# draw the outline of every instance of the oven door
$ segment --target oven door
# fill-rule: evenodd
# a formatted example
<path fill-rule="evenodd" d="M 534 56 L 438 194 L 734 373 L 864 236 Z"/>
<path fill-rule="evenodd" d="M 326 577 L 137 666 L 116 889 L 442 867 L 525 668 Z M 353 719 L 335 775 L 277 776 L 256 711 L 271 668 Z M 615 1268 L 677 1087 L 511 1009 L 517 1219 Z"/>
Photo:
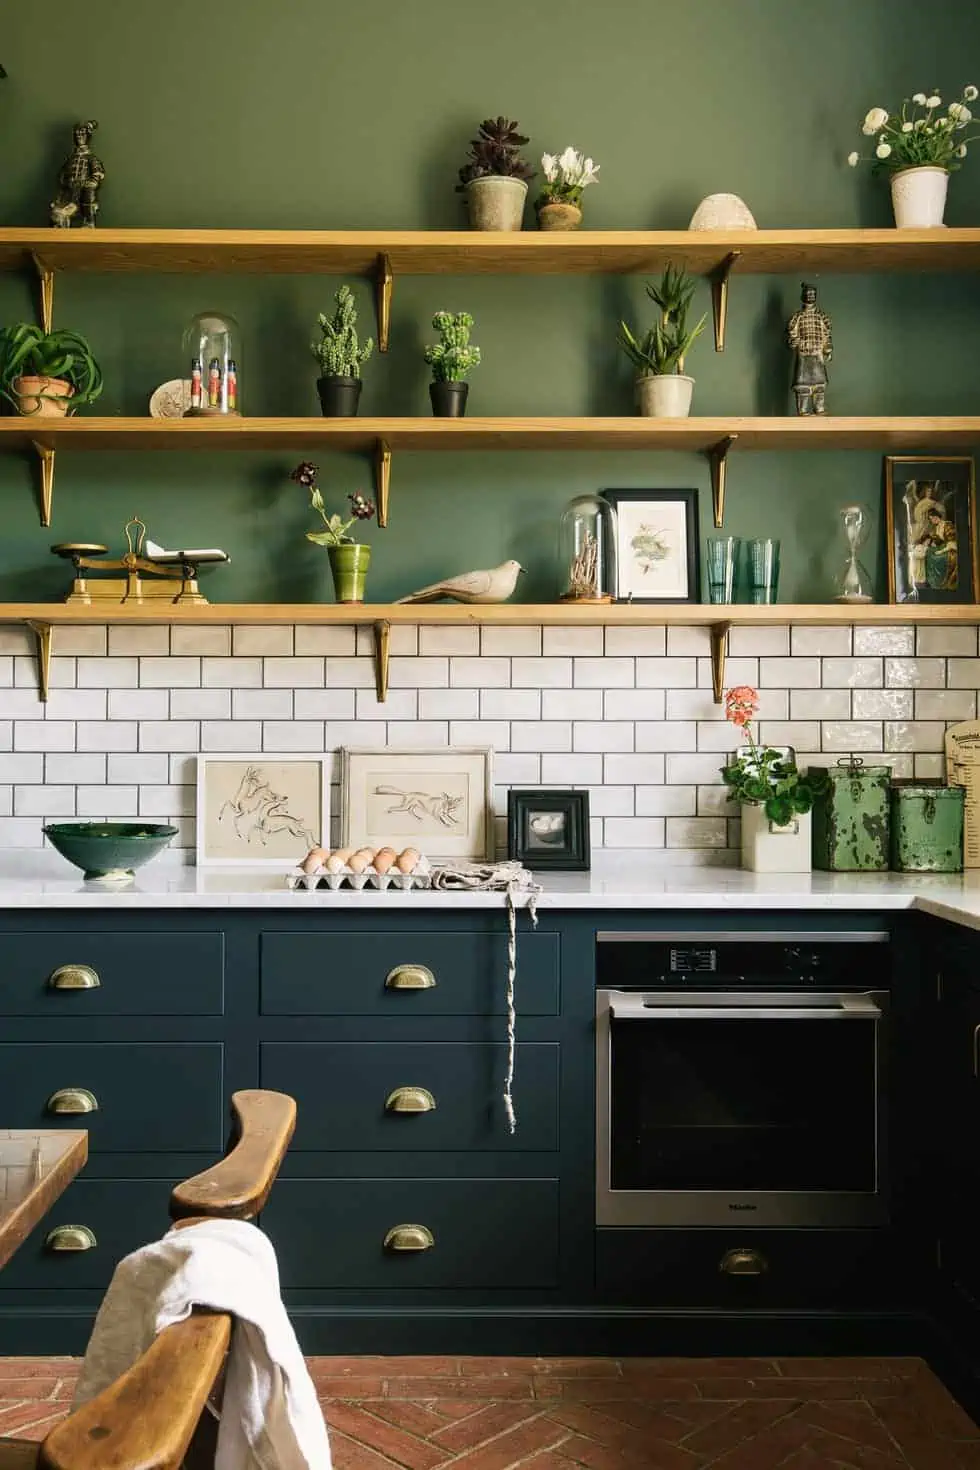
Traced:
<path fill-rule="evenodd" d="M 599 989 L 597 999 L 597 1225 L 702 1226 L 729 1224 L 740 1218 L 759 1227 L 869 1225 L 887 1220 L 882 1070 L 887 992 L 824 994 L 809 992 L 755 993 L 724 992 L 638 993 Z"/>

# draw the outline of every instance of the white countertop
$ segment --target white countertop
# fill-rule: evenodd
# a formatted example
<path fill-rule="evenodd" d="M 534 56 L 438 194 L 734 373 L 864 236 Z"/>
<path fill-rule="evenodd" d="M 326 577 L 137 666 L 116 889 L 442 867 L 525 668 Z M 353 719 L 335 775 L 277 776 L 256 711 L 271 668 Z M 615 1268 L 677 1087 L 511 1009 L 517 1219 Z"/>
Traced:
<path fill-rule="evenodd" d="M 776 910 L 843 911 L 916 909 L 980 930 L 980 869 L 961 875 L 839 874 L 783 875 L 757 874 L 724 867 L 673 868 L 639 854 L 598 853 L 590 873 L 542 874 L 538 906 L 542 910 Z M 45 851 L 0 852 L 0 909 L 100 909 L 109 912 L 134 909 L 278 909 L 298 912 L 380 910 L 396 913 L 425 909 L 466 910 L 504 907 L 503 895 L 420 891 L 411 892 L 289 891 L 281 873 L 182 867 L 163 856 L 137 872 L 135 879 L 124 886 L 85 882 L 56 853 Z"/>

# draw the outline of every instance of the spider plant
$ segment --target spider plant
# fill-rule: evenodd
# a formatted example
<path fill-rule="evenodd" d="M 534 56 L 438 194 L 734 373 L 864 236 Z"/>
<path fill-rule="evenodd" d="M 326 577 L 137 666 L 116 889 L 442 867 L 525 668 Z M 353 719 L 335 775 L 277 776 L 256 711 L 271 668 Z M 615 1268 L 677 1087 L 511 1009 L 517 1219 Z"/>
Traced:
<path fill-rule="evenodd" d="M 69 384 L 72 390 L 68 407 L 68 412 L 98 399 L 103 387 L 103 375 L 87 341 L 78 333 L 65 329 L 48 333 L 33 323 L 20 323 L 0 329 L 0 392 L 21 412 L 21 397 L 13 387 L 19 378 L 32 376 L 60 380 Z M 34 412 L 40 411 L 42 398 L 50 395 L 30 395 L 38 405 Z"/>

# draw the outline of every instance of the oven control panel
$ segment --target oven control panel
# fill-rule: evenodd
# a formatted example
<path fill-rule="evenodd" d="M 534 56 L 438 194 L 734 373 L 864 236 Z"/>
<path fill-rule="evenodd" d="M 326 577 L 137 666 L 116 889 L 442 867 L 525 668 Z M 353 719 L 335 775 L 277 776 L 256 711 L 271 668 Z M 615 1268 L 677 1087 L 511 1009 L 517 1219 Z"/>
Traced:
<path fill-rule="evenodd" d="M 887 983 L 889 971 L 889 937 L 886 932 L 869 930 L 836 934 L 726 933 L 655 934 L 598 933 L 596 947 L 598 986 L 622 990 L 637 989 L 729 988 L 736 987 L 775 989 L 809 987 L 828 989 L 865 989 Z"/>

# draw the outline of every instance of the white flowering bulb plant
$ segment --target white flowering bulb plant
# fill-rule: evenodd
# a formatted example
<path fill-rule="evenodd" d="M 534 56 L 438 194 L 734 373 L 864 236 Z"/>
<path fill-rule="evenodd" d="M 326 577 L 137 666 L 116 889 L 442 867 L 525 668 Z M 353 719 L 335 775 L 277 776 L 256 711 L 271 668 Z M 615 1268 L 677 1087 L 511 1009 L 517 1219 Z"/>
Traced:
<path fill-rule="evenodd" d="M 973 113 L 969 105 L 978 98 L 978 87 L 969 85 L 964 88 L 961 100 L 950 102 L 944 111 L 941 96 L 936 92 L 929 94 L 919 92 L 904 100 L 898 113 L 890 113 L 883 107 L 872 107 L 864 118 L 862 129 L 863 135 L 876 141 L 870 161 L 875 169 L 896 172 L 903 169 L 927 166 L 938 167 L 951 171 L 959 168 L 968 151 L 967 144 L 980 138 L 980 133 L 966 136 L 966 130 L 973 119 Z M 848 156 L 848 163 L 855 168 L 862 160 L 861 154 L 855 151 Z"/>
<path fill-rule="evenodd" d="M 554 203 L 562 203 L 580 207 L 584 189 L 598 179 L 600 166 L 570 145 L 560 155 L 542 154 L 541 165 L 545 180 L 538 206 Z"/>

